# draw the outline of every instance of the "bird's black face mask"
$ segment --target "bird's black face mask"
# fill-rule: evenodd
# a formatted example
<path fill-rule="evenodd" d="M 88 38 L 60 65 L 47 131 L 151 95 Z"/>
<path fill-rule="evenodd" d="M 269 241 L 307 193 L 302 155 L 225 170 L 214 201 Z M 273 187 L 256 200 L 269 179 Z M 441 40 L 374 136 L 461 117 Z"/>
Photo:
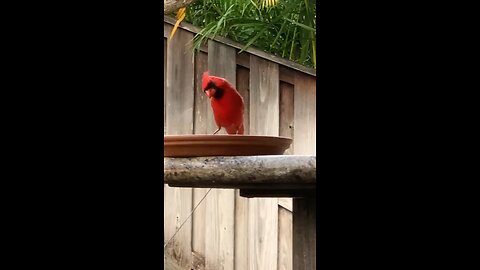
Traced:
<path fill-rule="evenodd" d="M 219 99 L 223 96 L 224 92 L 224 90 L 220 88 L 217 87 L 214 82 L 210 81 L 206 87 L 207 88 L 203 89 L 204 93 L 210 98 L 212 98 L 212 97 L 218 100 Z"/>

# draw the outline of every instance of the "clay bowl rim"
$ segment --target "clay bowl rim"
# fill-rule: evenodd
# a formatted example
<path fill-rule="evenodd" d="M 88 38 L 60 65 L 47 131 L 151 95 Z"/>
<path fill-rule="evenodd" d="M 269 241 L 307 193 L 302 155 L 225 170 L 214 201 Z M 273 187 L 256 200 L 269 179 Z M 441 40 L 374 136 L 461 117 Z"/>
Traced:
<path fill-rule="evenodd" d="M 216 143 L 216 144 L 224 142 L 227 143 L 236 142 L 255 143 L 268 141 L 273 143 L 273 141 L 280 142 L 290 145 L 294 140 L 291 138 L 280 136 L 249 135 L 227 135 L 197 134 L 191 135 L 185 134 L 181 135 L 164 135 L 164 144 L 181 143 L 183 142 L 188 143 L 196 143 L 194 142 L 203 143 Z"/>
<path fill-rule="evenodd" d="M 190 135 L 164 135 L 164 156 L 171 157 L 185 157 L 208 156 L 245 156 L 268 155 L 283 155 L 286 150 L 292 146 L 293 139 L 285 137 L 252 135 L 222 135 L 202 134 Z M 178 150 L 174 151 L 175 147 Z"/>

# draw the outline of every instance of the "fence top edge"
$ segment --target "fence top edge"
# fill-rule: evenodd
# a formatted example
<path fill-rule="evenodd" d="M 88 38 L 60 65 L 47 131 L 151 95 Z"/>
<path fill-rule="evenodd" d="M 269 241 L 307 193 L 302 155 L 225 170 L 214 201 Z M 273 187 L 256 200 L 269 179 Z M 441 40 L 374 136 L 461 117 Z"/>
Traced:
<path fill-rule="evenodd" d="M 316 77 L 316 70 L 312 68 L 307 67 L 297 63 L 274 55 L 252 47 L 250 47 L 244 51 L 256 56 L 269 60 L 276 63 L 310 75 Z M 243 45 L 239 43 L 226 38 L 217 36 L 213 40 L 232 47 L 239 49 L 243 48 Z M 202 29 L 186 22 L 183 22 L 177 27 L 196 34 L 201 30 Z M 164 15 L 164 23 L 167 23 L 173 26 L 176 22 L 176 18 Z"/>

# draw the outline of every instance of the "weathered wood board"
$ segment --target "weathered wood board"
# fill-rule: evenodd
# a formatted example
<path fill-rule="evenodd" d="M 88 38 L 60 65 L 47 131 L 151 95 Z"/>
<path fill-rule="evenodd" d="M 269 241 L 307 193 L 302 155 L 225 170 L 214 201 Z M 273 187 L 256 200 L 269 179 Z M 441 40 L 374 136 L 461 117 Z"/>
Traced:
<path fill-rule="evenodd" d="M 278 136 L 280 124 L 279 119 L 279 69 L 278 64 L 262 59 L 256 56 L 251 55 L 250 62 L 250 135 L 269 135 Z M 254 198 L 249 200 L 248 237 L 248 270 L 265 269 L 277 269 L 278 237 L 278 199 L 274 198 L 270 198 L 260 199 Z"/>
<path fill-rule="evenodd" d="M 205 269 L 213 270 L 224 269 L 234 269 L 234 250 L 235 216 L 235 190 L 229 189 L 213 189 L 206 199 L 206 211 L 205 215 L 206 221 L 205 239 L 206 243 L 205 252 Z M 219 76 L 227 79 L 232 85 L 236 85 L 236 50 L 228 46 L 211 41 L 208 42 L 208 69 L 210 75 Z M 213 133 L 217 128 L 215 124 L 212 111 L 207 119 L 207 125 L 209 130 Z M 225 134 L 224 128 L 221 133 Z"/>
<path fill-rule="evenodd" d="M 194 65 L 193 56 L 190 51 L 184 45 L 193 38 L 193 34 L 186 31 L 178 31 L 172 40 L 168 41 L 167 48 L 166 91 L 166 130 L 167 134 L 193 134 L 193 114 L 194 94 L 192 90 L 194 86 Z M 170 206 L 165 208 L 164 231 L 165 242 L 171 238 L 184 220 L 188 217 L 192 209 L 192 188 L 176 188 L 164 187 L 165 204 Z M 192 221 L 189 219 L 165 249 L 167 259 L 173 259 L 180 267 L 191 267 L 192 263 Z"/>
<path fill-rule="evenodd" d="M 208 134 L 209 132 L 208 114 L 211 109 L 208 97 L 202 92 L 201 85 L 202 75 L 208 68 L 208 58 L 206 53 L 202 52 L 197 52 L 195 56 L 195 65 L 194 116 L 194 134 Z M 205 218 L 206 212 L 206 205 L 205 200 L 200 204 L 199 204 L 192 217 L 193 228 L 192 235 L 192 248 L 195 253 L 193 257 L 194 261 L 193 266 L 195 270 L 201 270 L 205 269 L 205 238 L 206 222 Z M 206 188 L 193 188 L 193 203 L 195 207 L 209 190 Z M 195 254 L 199 254 L 196 257 Z"/>

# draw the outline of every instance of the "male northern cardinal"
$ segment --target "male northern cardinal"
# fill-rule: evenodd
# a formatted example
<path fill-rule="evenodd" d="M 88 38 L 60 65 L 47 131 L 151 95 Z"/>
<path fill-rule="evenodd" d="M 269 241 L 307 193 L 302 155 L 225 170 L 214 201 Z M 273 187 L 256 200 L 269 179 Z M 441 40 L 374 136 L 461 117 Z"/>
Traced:
<path fill-rule="evenodd" d="M 237 134 L 242 135 L 244 134 L 243 116 L 244 108 L 244 102 L 242 97 L 238 91 L 226 80 L 223 78 L 213 76 L 209 76 L 207 70 L 202 77 L 202 89 L 206 95 L 210 98 L 215 121 L 218 128 L 213 134 L 216 134 L 223 126 L 229 135 Z"/>

